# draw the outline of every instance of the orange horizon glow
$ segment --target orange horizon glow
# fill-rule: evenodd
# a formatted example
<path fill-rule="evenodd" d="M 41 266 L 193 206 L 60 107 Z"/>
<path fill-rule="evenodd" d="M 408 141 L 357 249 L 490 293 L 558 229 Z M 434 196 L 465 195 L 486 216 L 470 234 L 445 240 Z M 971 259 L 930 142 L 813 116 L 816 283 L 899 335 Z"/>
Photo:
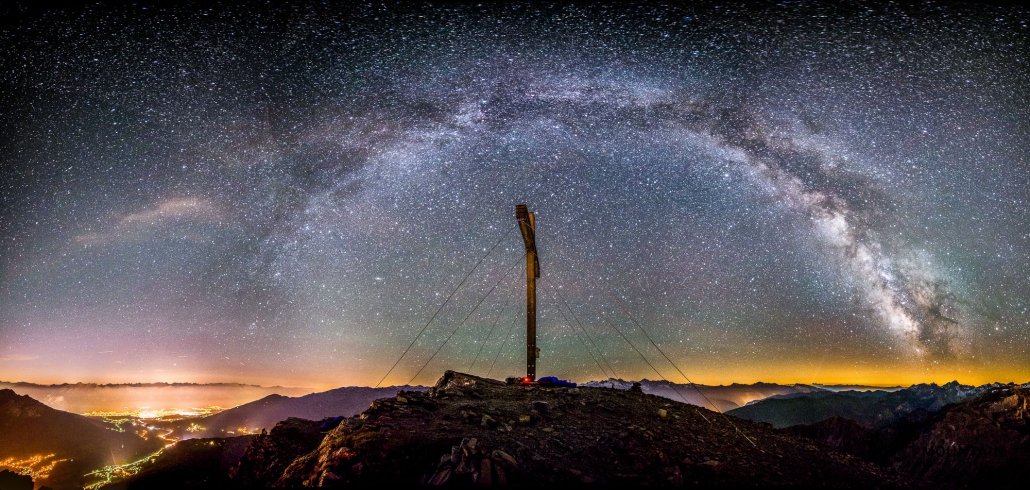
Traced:
<path fill-rule="evenodd" d="M 808 369 L 804 366 L 797 366 L 772 374 L 768 369 L 757 373 L 750 369 L 729 369 L 722 372 L 699 371 L 690 377 L 690 382 L 700 385 L 717 386 L 736 384 L 766 383 L 784 385 L 850 385 L 885 388 L 935 383 L 940 385 L 957 380 L 960 384 L 977 386 L 996 382 L 1022 384 L 1030 382 L 1030 371 L 1014 367 L 987 372 L 979 372 L 971 369 L 958 367 L 947 369 L 928 370 L 917 367 L 901 367 L 881 366 L 862 369 L 836 368 Z M 42 386 L 50 386 L 68 384 L 124 385 L 141 384 L 190 384 L 197 385 L 234 384 L 312 393 L 345 387 L 375 387 L 372 382 L 330 383 L 313 379 L 291 385 L 275 379 L 238 381 L 234 380 L 209 381 L 185 377 L 176 379 L 157 379 L 137 380 L 115 379 L 62 381 L 49 378 L 12 381 L 0 381 L 6 384 L 30 383 Z M 662 381 L 662 377 L 651 371 L 641 370 L 619 373 L 619 379 L 627 381 L 637 380 Z M 578 376 L 542 371 L 546 374 L 580 383 L 607 380 L 599 376 Z M 687 380 L 677 374 L 662 371 L 667 381 L 688 384 Z M 427 381 L 422 376 L 414 385 L 430 386 L 436 382 L 437 377 Z M 388 379 L 382 387 L 405 385 L 404 381 Z M 490 378 L 501 379 L 508 377 L 494 374 Z"/>

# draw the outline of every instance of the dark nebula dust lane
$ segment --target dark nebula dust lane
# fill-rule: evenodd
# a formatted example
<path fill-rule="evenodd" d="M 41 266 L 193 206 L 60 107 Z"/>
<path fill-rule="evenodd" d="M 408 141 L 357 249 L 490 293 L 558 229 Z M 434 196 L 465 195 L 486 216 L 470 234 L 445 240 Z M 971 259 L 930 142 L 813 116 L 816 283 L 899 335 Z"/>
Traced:
<path fill-rule="evenodd" d="M 541 260 L 540 373 L 582 380 L 606 376 L 595 357 L 626 378 L 656 377 L 605 319 L 624 329 L 636 346 L 648 346 L 630 314 L 696 382 L 757 381 L 888 384 L 933 381 L 1021 381 L 1030 367 L 1030 90 L 1028 9 L 952 2 L 899 6 L 885 2 L 710 4 L 695 7 L 531 5 L 333 6 L 302 2 L 286 7 L 234 5 L 165 7 L 102 3 L 70 10 L 11 10 L 0 34 L 0 154 L 4 176 L 0 191 L 0 371 L 5 379 L 45 382 L 234 381 L 318 387 L 375 384 L 489 247 L 502 240 L 403 358 L 391 382 L 406 383 L 460 324 L 458 330 L 416 384 L 452 367 L 503 378 L 523 370 L 521 288 L 513 205 L 526 202 L 537 216 Z M 642 349 L 664 376 L 679 380 L 655 350 Z"/>

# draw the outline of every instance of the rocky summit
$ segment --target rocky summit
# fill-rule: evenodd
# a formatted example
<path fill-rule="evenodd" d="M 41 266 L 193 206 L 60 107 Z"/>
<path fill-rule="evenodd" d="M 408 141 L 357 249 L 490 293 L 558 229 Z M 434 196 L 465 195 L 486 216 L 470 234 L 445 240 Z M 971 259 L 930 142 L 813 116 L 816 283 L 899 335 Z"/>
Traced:
<path fill-rule="evenodd" d="M 402 392 L 392 398 L 380 399 L 360 415 L 346 419 L 322 437 L 315 437 L 316 421 L 304 428 L 298 419 L 282 423 L 254 441 L 232 476 L 235 483 L 284 487 L 398 484 L 453 485 L 508 485 L 527 486 L 588 483 L 673 486 L 808 485 L 841 488 L 909 488 L 913 484 L 895 471 L 819 447 L 810 440 L 774 429 L 767 425 L 734 418 L 632 389 L 507 386 L 500 381 L 449 371 L 427 392 Z"/>
<path fill-rule="evenodd" d="M 943 410 L 913 442 L 893 456 L 893 465 L 898 469 L 923 480 L 981 488 L 1026 488 L 1030 479 L 1030 388 L 1026 386 L 998 386 L 975 398 Z"/>

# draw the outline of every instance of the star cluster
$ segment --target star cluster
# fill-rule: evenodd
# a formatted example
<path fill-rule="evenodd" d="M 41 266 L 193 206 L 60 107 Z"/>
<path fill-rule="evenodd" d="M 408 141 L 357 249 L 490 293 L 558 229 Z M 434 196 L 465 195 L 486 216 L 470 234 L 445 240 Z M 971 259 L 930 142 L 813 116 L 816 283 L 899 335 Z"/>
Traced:
<path fill-rule="evenodd" d="M 427 383 L 448 367 L 499 377 L 521 374 L 524 366 L 523 244 L 515 228 L 514 204 L 526 203 L 536 214 L 542 275 L 539 296 L 540 372 L 580 380 L 612 376 L 681 379 L 647 337 L 697 382 L 763 381 L 881 383 L 1023 381 L 1030 366 L 1030 146 L 1030 16 L 1026 9 L 962 3 L 806 2 L 675 7 L 658 5 L 326 5 L 306 1 L 283 7 L 240 5 L 158 7 L 101 3 L 76 9 L 11 11 L 0 35 L 0 154 L 4 167 L 0 229 L 0 369 L 8 378 L 40 382 L 235 381 L 320 387 L 376 383 L 411 344 L 386 383 L 408 382 Z"/>

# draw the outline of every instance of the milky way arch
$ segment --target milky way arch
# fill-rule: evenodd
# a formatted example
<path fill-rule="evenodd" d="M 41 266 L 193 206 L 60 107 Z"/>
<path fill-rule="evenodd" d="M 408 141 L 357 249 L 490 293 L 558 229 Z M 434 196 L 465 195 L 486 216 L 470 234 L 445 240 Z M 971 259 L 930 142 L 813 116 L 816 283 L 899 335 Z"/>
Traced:
<path fill-rule="evenodd" d="M 466 269 L 510 223 L 513 204 L 527 201 L 541 220 L 543 270 L 579 304 L 614 309 L 592 281 L 608 284 L 678 358 L 711 367 L 736 358 L 743 374 L 799 362 L 878 366 L 870 373 L 950 364 L 954 373 L 990 356 L 1007 370 L 1025 365 L 1028 298 L 1027 129 L 1026 11 L 931 3 L 919 6 L 806 4 L 672 9 L 661 6 L 422 8 L 294 6 L 289 8 L 103 8 L 15 15 L 4 31 L 4 197 L 3 357 L 12 368 L 58 357 L 51 374 L 160 377 L 183 370 L 191 380 L 290 373 L 298 383 L 313 382 L 328 365 L 353 374 L 356 383 L 378 378 L 376 358 L 398 354 Z M 570 331 L 556 325 L 542 344 L 557 353 L 579 348 Z M 488 286 L 518 248 L 515 240 L 472 283 Z M 431 327 L 411 362 L 422 362 L 450 329 Z M 462 292 L 440 322 L 457 322 L 479 298 Z M 592 365 L 584 357 L 556 361 L 555 368 L 588 378 Z M 460 363 L 478 349 L 475 333 L 445 352 Z M 610 356 L 624 349 L 616 336 L 592 326 Z M 126 353 L 97 358 L 111 341 L 130 347 Z"/>

